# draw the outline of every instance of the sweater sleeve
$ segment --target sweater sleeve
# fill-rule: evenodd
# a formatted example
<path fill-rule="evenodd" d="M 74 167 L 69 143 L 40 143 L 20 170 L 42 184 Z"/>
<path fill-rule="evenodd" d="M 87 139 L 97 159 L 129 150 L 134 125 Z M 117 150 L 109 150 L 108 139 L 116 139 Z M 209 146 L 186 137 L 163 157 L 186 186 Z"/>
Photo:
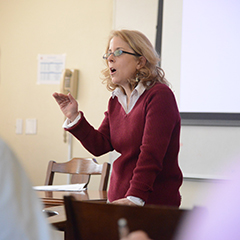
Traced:
<path fill-rule="evenodd" d="M 163 181 L 171 171 L 171 161 L 176 161 L 179 149 L 179 134 L 178 128 L 176 135 L 174 132 L 175 127 L 180 124 L 180 117 L 174 95 L 169 88 L 162 88 L 159 92 L 159 89 L 150 95 L 146 101 L 145 107 L 146 115 L 144 130 L 140 152 L 136 166 L 133 172 L 133 176 L 130 182 L 130 187 L 125 196 L 135 196 L 147 201 L 149 193 L 153 191 L 154 184 L 157 176 L 162 175 Z M 166 157 L 169 151 L 171 152 L 172 156 Z M 170 144 L 172 138 L 176 138 L 172 141 L 176 144 Z M 168 169 L 167 169 L 169 165 L 169 173 L 167 173 Z M 165 161 L 169 161 L 166 165 Z M 172 168 L 175 163 L 173 162 Z"/>
<path fill-rule="evenodd" d="M 81 119 L 73 127 L 65 129 L 75 136 L 87 150 L 95 156 L 99 156 L 113 150 L 110 139 L 110 135 L 108 118 L 108 114 L 106 111 L 105 116 L 105 117 L 99 129 L 98 130 L 96 129 L 91 125 L 89 123 L 82 112 L 80 112 L 81 114 Z"/>

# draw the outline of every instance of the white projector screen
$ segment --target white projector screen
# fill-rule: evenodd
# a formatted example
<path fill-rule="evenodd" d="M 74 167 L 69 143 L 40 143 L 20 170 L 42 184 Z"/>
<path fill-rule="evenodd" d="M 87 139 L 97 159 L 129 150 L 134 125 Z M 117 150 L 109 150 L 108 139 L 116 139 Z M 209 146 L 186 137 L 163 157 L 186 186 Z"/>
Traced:
<path fill-rule="evenodd" d="M 240 0 L 183 0 L 182 44 L 181 63 L 181 76 L 180 99 L 180 112 L 197 113 L 240 113 L 240 13 Z"/>

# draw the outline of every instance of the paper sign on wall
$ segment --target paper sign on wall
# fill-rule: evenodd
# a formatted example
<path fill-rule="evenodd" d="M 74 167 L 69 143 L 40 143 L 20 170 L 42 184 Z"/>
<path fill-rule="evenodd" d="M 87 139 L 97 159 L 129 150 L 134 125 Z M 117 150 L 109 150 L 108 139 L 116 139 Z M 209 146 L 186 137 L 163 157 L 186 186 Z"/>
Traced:
<path fill-rule="evenodd" d="M 60 82 L 62 71 L 64 68 L 65 70 L 65 60 L 66 56 L 65 54 L 53 55 L 43 55 L 39 54 L 38 57 L 38 78 L 37 83 L 40 84 L 59 84 Z"/>

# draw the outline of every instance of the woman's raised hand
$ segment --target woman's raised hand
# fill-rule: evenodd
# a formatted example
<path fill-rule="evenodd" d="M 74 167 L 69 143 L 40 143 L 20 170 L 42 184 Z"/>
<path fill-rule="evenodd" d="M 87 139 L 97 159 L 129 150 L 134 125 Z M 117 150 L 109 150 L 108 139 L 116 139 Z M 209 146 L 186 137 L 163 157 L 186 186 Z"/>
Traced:
<path fill-rule="evenodd" d="M 78 112 L 78 104 L 77 102 L 69 92 L 68 95 L 67 95 L 60 93 L 56 93 L 56 91 L 53 95 L 53 96 L 59 105 L 61 110 L 66 117 L 72 122 L 77 117 L 79 113 Z"/>

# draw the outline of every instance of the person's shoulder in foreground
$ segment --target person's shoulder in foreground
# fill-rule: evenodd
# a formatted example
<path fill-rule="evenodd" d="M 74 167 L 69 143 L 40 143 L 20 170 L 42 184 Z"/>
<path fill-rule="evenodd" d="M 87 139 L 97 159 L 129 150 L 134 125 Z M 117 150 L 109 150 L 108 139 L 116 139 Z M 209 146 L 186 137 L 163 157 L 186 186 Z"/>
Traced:
<path fill-rule="evenodd" d="M 14 153 L 4 141 L 0 137 L 0 211 L 1 215 L 0 220 L 0 239 L 23 240 L 46 240 L 59 239 L 57 232 L 52 229 L 48 223 L 46 217 L 42 211 L 43 207 L 41 203 L 33 189 L 29 179 Z"/>

